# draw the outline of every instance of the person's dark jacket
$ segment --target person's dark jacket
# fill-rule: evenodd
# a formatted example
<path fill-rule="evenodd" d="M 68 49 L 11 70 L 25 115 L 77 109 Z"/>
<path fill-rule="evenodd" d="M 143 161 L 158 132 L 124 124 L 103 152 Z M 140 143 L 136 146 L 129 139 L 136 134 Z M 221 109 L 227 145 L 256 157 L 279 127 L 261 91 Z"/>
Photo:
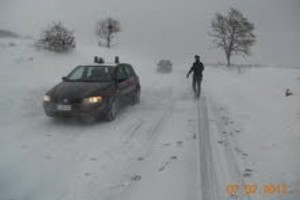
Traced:
<path fill-rule="evenodd" d="M 187 75 L 187 78 L 193 71 L 193 77 L 196 78 L 202 78 L 202 73 L 204 69 L 204 66 L 202 62 L 198 61 L 197 61 L 195 62 L 194 62 Z"/>

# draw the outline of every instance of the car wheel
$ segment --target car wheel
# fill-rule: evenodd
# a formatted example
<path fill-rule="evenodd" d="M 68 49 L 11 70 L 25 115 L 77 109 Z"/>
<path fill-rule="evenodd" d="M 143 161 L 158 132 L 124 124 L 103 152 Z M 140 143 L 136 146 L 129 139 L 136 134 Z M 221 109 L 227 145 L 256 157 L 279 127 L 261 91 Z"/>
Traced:
<path fill-rule="evenodd" d="M 132 102 L 133 106 L 134 104 L 138 104 L 140 101 L 140 89 L 137 89 L 133 96 Z"/>
<path fill-rule="evenodd" d="M 109 103 L 107 113 L 106 112 L 106 117 L 108 121 L 112 121 L 116 118 L 118 111 L 119 107 L 119 103 L 117 98 L 113 98 Z"/>

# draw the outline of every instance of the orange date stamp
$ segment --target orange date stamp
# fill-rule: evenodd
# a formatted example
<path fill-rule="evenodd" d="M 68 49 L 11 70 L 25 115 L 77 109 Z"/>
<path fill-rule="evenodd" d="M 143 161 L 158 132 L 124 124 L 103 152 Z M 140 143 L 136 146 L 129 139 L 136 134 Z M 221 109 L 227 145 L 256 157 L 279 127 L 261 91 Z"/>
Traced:
<path fill-rule="evenodd" d="M 245 195 L 250 196 L 258 194 L 269 195 L 284 195 L 288 194 L 290 190 L 289 189 L 288 185 L 284 183 L 280 184 L 269 183 L 260 185 L 255 184 L 251 183 L 247 183 L 243 185 L 234 183 L 232 184 L 228 184 L 226 188 L 226 191 L 228 195 L 234 195 L 241 194 Z"/>

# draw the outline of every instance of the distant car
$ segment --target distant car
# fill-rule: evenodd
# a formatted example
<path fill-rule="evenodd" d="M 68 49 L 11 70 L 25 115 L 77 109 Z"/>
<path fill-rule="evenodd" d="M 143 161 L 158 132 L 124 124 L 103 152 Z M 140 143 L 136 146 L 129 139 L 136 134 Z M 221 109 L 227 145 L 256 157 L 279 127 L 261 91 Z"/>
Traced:
<path fill-rule="evenodd" d="M 63 81 L 48 91 L 43 98 L 43 105 L 45 113 L 50 117 L 80 116 L 79 117 L 91 116 L 95 118 L 99 118 L 103 116 L 110 121 L 115 119 L 117 115 L 120 104 L 130 103 L 135 104 L 140 102 L 140 93 L 141 89 L 139 79 L 133 68 L 130 64 L 123 63 L 111 64 L 98 64 L 77 66 L 68 76 L 62 78 Z"/>
<path fill-rule="evenodd" d="M 167 60 L 160 60 L 157 64 L 157 72 L 160 73 L 171 73 L 172 71 L 172 67 L 173 65 L 171 61 L 166 59 Z"/>

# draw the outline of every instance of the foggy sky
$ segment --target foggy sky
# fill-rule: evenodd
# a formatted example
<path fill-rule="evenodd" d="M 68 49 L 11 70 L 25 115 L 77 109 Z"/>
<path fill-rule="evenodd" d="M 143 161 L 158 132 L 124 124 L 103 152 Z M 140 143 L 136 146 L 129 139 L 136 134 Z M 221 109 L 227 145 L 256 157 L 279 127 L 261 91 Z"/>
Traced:
<path fill-rule="evenodd" d="M 248 58 L 233 59 L 233 62 L 258 64 L 281 65 L 300 67 L 299 61 L 300 43 L 300 0 L 294 0 L 197 0 L 0 0 L 0 28 L 12 30 L 22 34 L 37 37 L 46 24 L 55 20 L 61 20 L 70 28 L 76 30 L 77 43 L 97 45 L 97 41 L 94 31 L 96 20 L 109 16 L 119 19 L 122 26 L 122 30 L 117 39 L 120 48 L 127 48 L 154 59 L 163 58 L 169 58 L 181 64 L 187 62 L 195 54 L 200 54 L 204 62 L 225 62 L 223 52 L 214 48 L 212 40 L 208 35 L 210 28 L 210 22 L 216 12 L 224 13 L 231 7 L 240 9 L 250 21 L 254 23 L 256 28 L 255 32 L 258 40 L 253 49 L 253 55 Z"/>

